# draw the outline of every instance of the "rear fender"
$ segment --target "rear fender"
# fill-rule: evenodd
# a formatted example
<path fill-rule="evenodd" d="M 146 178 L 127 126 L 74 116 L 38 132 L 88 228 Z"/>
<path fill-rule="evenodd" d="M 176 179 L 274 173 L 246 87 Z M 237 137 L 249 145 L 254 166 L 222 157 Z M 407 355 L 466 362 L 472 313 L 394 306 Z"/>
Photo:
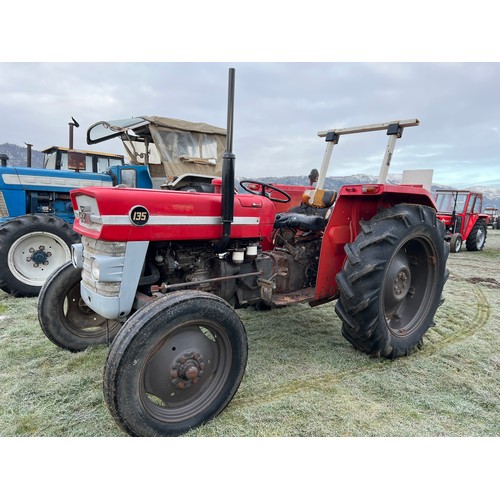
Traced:
<path fill-rule="evenodd" d="M 311 305 L 314 305 L 338 298 L 338 287 L 335 280 L 337 273 L 343 268 L 346 257 L 345 245 L 354 241 L 359 233 L 364 221 L 368 221 L 382 209 L 405 203 L 424 205 L 437 209 L 429 192 L 421 187 L 413 186 L 386 185 L 376 184 L 374 185 L 359 185 L 343 186 L 335 203 L 324 233 L 318 268 L 315 299 Z"/>

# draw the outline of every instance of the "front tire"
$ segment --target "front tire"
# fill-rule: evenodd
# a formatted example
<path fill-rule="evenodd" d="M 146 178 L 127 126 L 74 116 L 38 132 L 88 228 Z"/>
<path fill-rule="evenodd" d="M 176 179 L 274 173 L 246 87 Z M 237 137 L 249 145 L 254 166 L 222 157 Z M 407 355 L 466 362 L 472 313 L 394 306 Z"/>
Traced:
<path fill-rule="evenodd" d="M 43 215 L 28 215 L 17 217 L 8 221 L 0 227 L 0 288 L 6 292 L 18 297 L 29 297 L 38 295 L 42 286 L 50 275 L 63 264 L 71 259 L 70 249 L 72 244 L 77 242 L 79 238 L 68 223 L 58 217 Z"/>
<path fill-rule="evenodd" d="M 133 436 L 174 436 L 182 434 L 217 416 L 229 403 L 239 387 L 247 362 L 247 341 L 245 329 L 239 317 L 230 305 L 215 295 L 196 291 L 182 291 L 169 294 L 154 302 L 143 307 L 128 319 L 109 351 L 104 373 L 104 396 L 111 414 L 122 429 Z"/>
<path fill-rule="evenodd" d="M 68 262 L 51 275 L 40 291 L 38 302 L 38 317 L 41 328 L 48 339 L 56 345 L 72 352 L 82 351 L 90 346 L 109 344 L 120 329 L 122 323 L 114 321 L 107 320 L 93 311 L 84 303 L 80 293 L 81 270 L 74 267 L 72 263 Z"/>
<path fill-rule="evenodd" d="M 446 266 L 449 248 L 444 239 L 444 225 L 436 219 L 435 210 L 425 206 L 402 204 L 382 211 L 366 223 L 361 224 L 361 231 L 353 243 L 346 245 L 347 258 L 343 270 L 337 275 L 340 297 L 336 304 L 336 312 L 343 322 L 342 335 L 357 348 L 370 355 L 393 358 L 407 354 L 420 343 L 424 334 L 434 324 L 433 319 L 438 306 L 443 302 L 441 295 L 448 273 Z"/>
<path fill-rule="evenodd" d="M 453 233 L 450 240 L 450 249 L 451 253 L 459 253 L 461 249 L 463 241 L 461 236 L 460 233 Z"/>

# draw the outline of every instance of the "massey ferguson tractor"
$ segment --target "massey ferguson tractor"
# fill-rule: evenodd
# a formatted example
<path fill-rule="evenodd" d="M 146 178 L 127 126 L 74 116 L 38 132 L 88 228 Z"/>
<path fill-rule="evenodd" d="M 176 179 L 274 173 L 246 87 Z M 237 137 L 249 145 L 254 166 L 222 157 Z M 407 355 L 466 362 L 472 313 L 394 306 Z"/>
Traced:
<path fill-rule="evenodd" d="M 445 239 L 450 243 L 450 252 L 455 253 L 460 252 L 464 240 L 468 251 L 481 251 L 485 244 L 487 236 L 487 225 L 489 217 L 486 213 L 482 213 L 482 206 L 483 198 L 481 193 L 464 190 L 437 190 L 435 199 L 438 213 L 438 218 L 444 223 L 446 230 Z"/>
<path fill-rule="evenodd" d="M 235 194 L 235 157 L 232 151 L 234 69 L 230 69 L 227 138 L 221 179 L 213 180 L 214 192 L 197 192 L 90 187 L 74 190 L 71 195 L 76 216 L 74 227 L 81 236 L 81 243 L 73 245 L 72 261 L 53 273 L 40 292 L 38 311 L 41 328 L 52 343 L 74 352 L 92 345 L 110 343 L 104 374 L 104 398 L 115 421 L 127 434 L 138 436 L 171 436 L 183 434 L 217 416 L 232 400 L 244 375 L 247 359 L 247 332 L 235 309 L 249 306 L 269 308 L 305 303 L 312 307 L 337 299 L 335 309 L 342 322 L 342 335 L 354 346 L 368 355 L 394 358 L 411 353 L 431 326 L 437 309 L 442 302 L 442 291 L 448 274 L 445 266 L 450 249 L 444 238 L 444 226 L 436 217 L 436 207 L 428 191 L 417 185 L 386 185 L 385 180 L 396 142 L 406 128 L 420 124 L 416 119 L 318 132 L 326 140 L 326 149 L 315 187 L 304 191 L 301 202 L 284 212 L 279 207 L 290 201 L 290 195 L 283 189 L 254 180 L 240 182 L 247 193 Z M 343 135 L 385 130 L 389 137 L 378 183 L 345 186 L 337 193 L 322 189 L 332 151 Z"/>
<path fill-rule="evenodd" d="M 79 241 L 79 235 L 72 229 L 75 213 L 72 207 L 69 192 L 77 187 L 122 185 L 141 188 L 163 187 L 167 189 L 198 190 L 211 186 L 210 182 L 215 176 L 220 177 L 226 134 L 225 130 L 211 125 L 155 116 L 143 116 L 130 119 L 108 122 L 102 121 L 90 126 L 87 139 L 90 145 L 116 137 L 121 138 L 130 161 L 125 164 L 123 155 L 73 149 L 73 128 L 79 124 L 74 120 L 70 125 L 69 148 L 53 146 L 42 151 L 45 155 L 43 168 L 31 167 L 31 147 L 28 147 L 27 166 L 8 166 L 4 157 L 0 170 L 0 289 L 15 296 L 36 296 L 49 275 L 63 264 L 71 260 L 71 245 Z M 208 158 L 203 162 L 195 161 L 189 154 L 198 147 L 203 148 Z"/>
<path fill-rule="evenodd" d="M 492 207 L 487 207 L 484 209 L 484 213 L 488 216 L 487 224 L 488 228 L 490 225 L 492 229 L 500 229 L 500 210 L 494 206 Z"/>

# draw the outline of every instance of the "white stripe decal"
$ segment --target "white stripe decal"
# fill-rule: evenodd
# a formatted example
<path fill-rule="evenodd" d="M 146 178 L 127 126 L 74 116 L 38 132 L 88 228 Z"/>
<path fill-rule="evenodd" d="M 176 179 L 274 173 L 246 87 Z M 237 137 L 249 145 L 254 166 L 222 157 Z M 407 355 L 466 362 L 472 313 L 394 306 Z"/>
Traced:
<path fill-rule="evenodd" d="M 144 227 L 150 225 L 187 225 L 191 226 L 196 225 L 222 225 L 222 218 L 218 216 L 217 217 L 205 216 L 150 216 L 150 217 L 147 223 Z M 101 223 L 107 225 L 132 225 L 129 216 L 117 215 L 108 215 L 99 217 Z M 235 225 L 256 225 L 260 224 L 260 217 L 235 217 L 233 223 Z"/>
<path fill-rule="evenodd" d="M 112 180 L 108 181 L 95 179 L 76 179 L 68 177 L 58 177 L 44 176 L 26 175 L 6 174 L 2 174 L 2 178 L 5 184 L 24 185 L 46 187 L 67 187 L 76 188 L 98 186 L 112 186 Z"/>

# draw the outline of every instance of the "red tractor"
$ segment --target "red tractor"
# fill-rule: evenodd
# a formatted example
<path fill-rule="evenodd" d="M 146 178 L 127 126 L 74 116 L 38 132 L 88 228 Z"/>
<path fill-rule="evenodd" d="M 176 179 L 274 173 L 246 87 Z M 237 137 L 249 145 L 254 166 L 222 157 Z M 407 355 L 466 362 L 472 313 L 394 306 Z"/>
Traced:
<path fill-rule="evenodd" d="M 487 207 L 484 209 L 484 213 L 488 216 L 487 224 L 488 228 L 490 226 L 494 229 L 500 229 L 500 210 L 495 206 L 491 207 Z"/>
<path fill-rule="evenodd" d="M 450 251 L 457 254 L 461 250 L 463 241 L 466 241 L 466 249 L 469 251 L 481 251 L 486 243 L 488 215 L 480 212 L 482 211 L 482 193 L 465 190 L 437 190 L 435 199 L 438 212 L 438 218 L 445 224 L 446 230 L 445 238 L 450 244 Z"/>
<path fill-rule="evenodd" d="M 301 203 L 284 213 L 278 207 L 291 199 L 285 190 L 253 180 L 241 181 L 242 187 L 251 193 L 235 194 L 234 181 L 235 156 L 232 152 L 234 69 L 229 74 L 228 135 L 221 180 L 215 179 L 213 193 L 112 188 L 82 188 L 72 192 L 76 231 L 82 235 L 82 243 L 73 246 L 73 261 L 52 274 L 39 296 L 39 322 L 46 336 L 57 345 L 75 352 L 92 345 L 111 342 L 104 373 L 104 398 L 118 425 L 132 436 L 178 436 L 215 417 L 228 405 L 240 385 L 247 363 L 247 332 L 235 309 L 242 307 L 269 308 L 301 303 L 315 306 L 337 299 L 335 310 L 342 321 L 342 334 L 352 345 L 367 354 L 391 359 L 411 353 L 433 323 L 448 273 L 446 263 L 449 251 L 443 224 L 436 218 L 436 207 L 430 193 L 420 186 L 387 185 L 385 180 L 396 141 L 405 128 L 420 124 L 416 119 L 318 132 L 326 141 L 326 151 L 315 189 L 306 189 Z M 384 130 L 390 135 L 378 183 L 345 186 L 337 193 L 322 189 L 332 152 L 341 135 Z"/>

